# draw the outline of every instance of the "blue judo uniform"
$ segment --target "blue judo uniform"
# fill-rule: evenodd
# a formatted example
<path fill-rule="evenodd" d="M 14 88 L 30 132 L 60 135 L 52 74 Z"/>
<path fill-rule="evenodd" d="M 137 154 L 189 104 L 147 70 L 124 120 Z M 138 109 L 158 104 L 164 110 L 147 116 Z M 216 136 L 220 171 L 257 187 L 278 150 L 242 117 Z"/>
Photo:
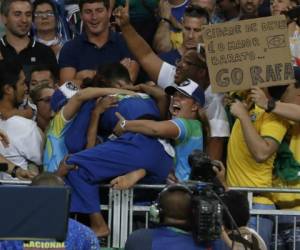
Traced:
<path fill-rule="evenodd" d="M 67 182 L 72 187 L 71 212 L 92 213 L 100 211 L 99 207 L 100 201 L 98 189 L 98 182 L 128 173 L 134 170 L 142 168 L 147 171 L 147 178 L 144 179 L 148 183 L 164 183 L 168 174 L 173 166 L 173 159 L 165 150 L 162 144 L 155 138 L 137 133 L 128 132 L 114 140 L 108 141 L 70 156 L 67 162 L 69 164 L 74 164 L 79 166 L 78 170 L 70 172 L 67 177 Z M 100 125 L 105 135 L 110 135 L 118 120 L 114 112 L 120 112 L 127 120 L 138 119 L 150 119 L 159 119 L 159 110 L 154 100 L 148 97 L 127 97 L 120 100 L 118 106 L 109 109 L 102 116 Z"/>

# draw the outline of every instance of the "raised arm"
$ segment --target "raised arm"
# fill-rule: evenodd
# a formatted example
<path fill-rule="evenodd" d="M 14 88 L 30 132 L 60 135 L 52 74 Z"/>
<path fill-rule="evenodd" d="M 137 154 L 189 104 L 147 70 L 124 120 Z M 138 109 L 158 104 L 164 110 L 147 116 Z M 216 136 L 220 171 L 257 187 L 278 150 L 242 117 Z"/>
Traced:
<path fill-rule="evenodd" d="M 286 119 L 292 120 L 298 122 L 300 121 L 300 105 L 299 105 L 292 103 L 285 103 L 278 101 L 277 101 L 275 105 L 275 107 L 271 112 L 277 115 L 281 116 Z M 268 107 L 268 102 L 269 100 L 261 89 L 257 87 L 256 87 L 251 90 L 251 97 L 254 102 L 260 107 L 266 110 Z"/>
<path fill-rule="evenodd" d="M 252 156 L 256 162 L 261 163 L 267 160 L 271 155 L 277 151 L 279 145 L 273 138 L 263 137 L 259 134 L 253 125 L 250 117 L 243 103 L 237 100 L 230 106 L 230 112 L 240 120 L 244 138 L 248 148 Z"/>
<path fill-rule="evenodd" d="M 82 89 L 77 92 L 67 103 L 63 108 L 63 117 L 67 120 L 69 120 L 73 118 L 79 109 L 83 102 L 87 101 L 88 100 L 97 98 L 103 96 L 114 94 L 126 94 L 131 95 L 129 94 L 134 94 L 134 92 L 127 90 L 111 88 L 94 88 L 90 87 L 88 88 Z"/>
<path fill-rule="evenodd" d="M 157 82 L 158 77 L 163 61 L 158 57 L 147 43 L 135 30 L 129 21 L 129 0 L 126 0 L 126 4 L 125 7 L 120 6 L 115 9 L 114 13 L 115 19 L 116 17 L 116 22 L 119 26 L 121 28 L 122 34 L 126 42 L 129 49 L 135 57 L 139 63 L 153 81 Z"/>
<path fill-rule="evenodd" d="M 159 7 L 159 12 L 161 19 L 158 27 L 155 34 L 153 42 L 153 48 L 158 52 L 166 52 L 171 50 L 172 49 L 171 36 L 171 25 L 172 27 L 171 18 L 172 14 L 171 13 L 171 7 L 168 1 L 162 0 L 160 0 Z"/>
<path fill-rule="evenodd" d="M 92 110 L 91 118 L 87 134 L 87 143 L 86 148 L 90 148 L 95 146 L 97 142 L 96 139 L 97 139 L 97 135 L 99 124 L 99 120 L 101 116 L 108 108 L 116 106 L 118 101 L 116 97 L 114 96 L 107 96 L 97 101 L 96 105 L 93 111 Z"/>
<path fill-rule="evenodd" d="M 158 106 L 160 111 L 161 119 L 162 119 L 166 118 L 169 105 L 169 102 L 168 97 L 163 89 L 162 90 L 159 86 L 155 86 L 155 83 L 153 83 L 153 85 L 148 84 L 150 83 L 143 83 L 133 86 L 132 88 L 134 91 L 143 92 L 149 95 L 154 98 Z"/>

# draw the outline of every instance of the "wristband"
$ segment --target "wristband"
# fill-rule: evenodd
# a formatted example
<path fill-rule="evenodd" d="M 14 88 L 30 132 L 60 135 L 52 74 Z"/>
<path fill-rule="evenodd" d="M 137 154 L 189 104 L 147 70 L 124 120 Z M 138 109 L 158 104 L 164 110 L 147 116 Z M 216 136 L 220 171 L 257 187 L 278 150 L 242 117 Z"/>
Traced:
<path fill-rule="evenodd" d="M 14 166 L 13 171 L 12 169 L 11 176 L 14 178 L 16 178 L 16 174 L 17 170 L 21 167 L 17 166 Z"/>
<path fill-rule="evenodd" d="M 126 123 L 127 121 L 125 119 L 121 121 L 120 126 L 122 129 L 123 130 L 125 130 Z"/>
<path fill-rule="evenodd" d="M 276 103 L 274 99 L 269 99 L 267 105 L 267 109 L 264 110 L 268 113 L 274 110 L 274 109 L 276 105 Z"/>

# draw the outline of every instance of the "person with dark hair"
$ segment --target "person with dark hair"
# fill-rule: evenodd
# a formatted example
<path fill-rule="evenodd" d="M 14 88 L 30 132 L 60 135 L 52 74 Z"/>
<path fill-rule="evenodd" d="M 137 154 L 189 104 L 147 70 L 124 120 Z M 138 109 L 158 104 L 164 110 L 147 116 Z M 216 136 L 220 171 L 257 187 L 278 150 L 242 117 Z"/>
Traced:
<path fill-rule="evenodd" d="M 193 239 L 191 231 L 192 229 L 193 211 L 192 206 L 192 192 L 185 186 L 177 184 L 166 187 L 158 196 L 157 203 L 150 208 L 150 219 L 159 224 L 158 227 L 151 229 L 140 229 L 132 233 L 128 238 L 125 245 L 125 250 L 158 250 L 162 249 L 177 250 L 185 249 L 186 250 L 202 250 L 207 249 L 218 250 L 220 245 L 219 240 L 204 242 L 200 244 L 196 244 Z"/>
<path fill-rule="evenodd" d="M 205 102 L 204 91 L 194 82 L 190 81 L 186 81 L 179 85 L 171 86 L 166 88 L 165 92 L 172 97 L 169 109 L 172 115 L 172 119 L 160 121 L 153 121 L 144 119 L 136 120 L 128 120 L 119 113 L 116 114 L 119 120 L 118 124 L 114 129 L 114 133 L 118 135 L 128 132 L 142 133 L 142 134 L 159 138 L 171 139 L 174 140 L 175 152 L 175 168 L 174 170 L 176 178 L 179 182 L 189 180 L 191 168 L 188 162 L 188 155 L 195 149 L 203 150 L 203 127 L 202 123 L 198 118 L 199 110 L 203 108 Z M 118 177 L 116 181 L 118 183 Z"/>
<path fill-rule="evenodd" d="M 63 83 L 69 80 L 77 79 L 81 82 L 86 77 L 93 77 L 98 66 L 115 62 L 119 62 L 127 58 L 132 58 L 132 57 L 123 39 L 121 34 L 111 31 L 109 26 L 109 22 L 111 15 L 111 8 L 109 0 L 80 0 L 79 3 L 80 11 L 84 29 L 83 33 L 78 36 L 64 45 L 59 56 L 60 76 L 60 82 Z M 133 70 L 132 76 L 132 80 L 135 81 L 139 70 L 138 64 L 132 59 L 130 63 Z"/>
<path fill-rule="evenodd" d="M 150 79 L 158 84 L 163 89 L 173 84 L 179 84 L 189 79 L 199 84 L 205 91 L 206 104 L 204 108 L 209 122 L 210 130 L 210 134 L 208 137 L 207 152 L 212 159 L 221 160 L 223 156 L 224 139 L 229 136 L 229 125 L 223 103 L 223 95 L 212 93 L 210 85 L 207 66 L 203 52 L 201 49 L 199 55 L 195 49 L 191 49 L 186 51 L 176 66 L 176 67 L 165 62 L 158 57 L 147 43 L 139 36 L 131 25 L 128 18 L 128 0 L 127 1 L 125 7 L 118 7 L 114 13 L 116 20 L 122 31 L 123 36 L 127 43 L 129 48 L 148 75 Z"/>
<path fill-rule="evenodd" d="M 239 2 L 238 2 L 235 0 L 216 0 L 217 7 L 220 9 L 220 14 L 224 17 L 226 21 L 228 21 L 236 19 L 239 15 L 239 10 L 240 10 L 239 6 Z"/>
<path fill-rule="evenodd" d="M 36 241 L 37 240 L 23 241 L 19 241 L 15 240 L 9 241 L 0 241 L 0 249 L 12 249 L 16 250 L 37 249 L 42 249 L 41 246 L 47 246 L 51 245 L 51 248 L 56 249 L 75 250 L 100 250 L 99 242 L 95 234 L 89 228 L 82 224 L 74 220 L 69 218 L 68 221 L 67 233 L 65 241 L 61 242 L 44 240 Z M 58 176 L 52 173 L 45 172 L 33 178 L 31 186 L 42 187 L 64 187 L 64 181 Z"/>
<path fill-rule="evenodd" d="M 16 172 L 19 167 L 27 169 L 30 161 L 38 166 L 41 165 L 42 159 L 43 138 L 35 122 L 31 120 L 22 117 L 18 115 L 18 106 L 23 100 L 27 87 L 25 83 L 25 77 L 21 65 L 15 62 L 14 64 L 4 61 L 0 61 L 0 112 L 2 112 L 13 114 L 7 119 L 0 118 L 0 128 L 5 131 L 10 141 L 9 147 L 4 147 L 1 143 L 0 148 L 0 154 L 16 165 L 13 170 L 11 176 L 16 178 Z M 1 172 L 1 178 L 11 178 L 11 177 Z"/>
<path fill-rule="evenodd" d="M 182 25 L 182 33 L 183 39 L 182 46 L 176 48 L 164 53 L 160 53 L 159 56 L 162 60 L 175 66 L 177 59 L 178 61 L 187 50 L 197 48 L 198 43 L 203 42 L 202 37 L 202 25 L 207 25 L 209 22 L 209 16 L 206 10 L 197 6 L 191 5 L 186 8 L 183 16 Z M 168 35 L 164 33 L 163 35 L 163 39 L 168 39 Z"/>
<path fill-rule="evenodd" d="M 51 0 L 37 0 L 33 2 L 33 19 L 34 29 L 33 29 L 35 40 L 51 48 L 55 54 L 58 59 L 60 50 L 65 42 L 71 36 L 67 30 L 65 35 L 64 33 L 65 29 L 64 29 L 63 23 L 60 22 L 58 11 L 55 2 Z"/>
<path fill-rule="evenodd" d="M 58 80 L 57 76 L 57 72 L 53 72 L 55 71 L 50 67 L 43 65 L 37 65 L 32 68 L 30 76 L 29 90 L 31 90 L 35 87 L 41 84 L 48 84 L 49 86 L 54 88 L 57 84 Z"/>
<path fill-rule="evenodd" d="M 228 186 L 248 187 L 272 187 L 272 175 L 273 165 L 277 151 L 287 131 L 288 123 L 274 114 L 270 113 L 274 107 L 271 102 L 266 110 L 264 110 L 255 105 L 248 103 L 247 109 L 245 103 L 235 99 L 230 106 L 230 112 L 237 118 L 232 129 L 228 144 L 227 165 L 227 182 Z M 266 217 L 261 217 L 258 219 L 254 216 L 252 216 L 249 223 L 250 228 L 256 229 L 257 224 L 259 223 L 259 233 L 265 241 L 268 249 L 270 246 L 273 224 L 272 220 Z M 275 205 L 268 193 L 258 193 L 253 198 L 253 208 L 262 209 L 275 209 Z M 272 88 L 273 97 L 279 98 L 283 94 L 280 86 Z"/>
<path fill-rule="evenodd" d="M 223 222 L 224 230 L 222 233 L 222 237 L 223 241 L 227 244 L 227 247 L 223 246 L 222 250 L 242 250 L 246 249 L 253 250 L 267 250 L 265 243 L 261 237 L 253 229 L 246 227 L 250 217 L 249 205 L 247 195 L 237 191 L 231 190 L 221 195 L 221 199 L 226 207 L 225 210 L 223 207 Z M 230 213 L 230 217 L 228 213 Z M 234 221 L 233 223 L 232 218 Z"/>
<path fill-rule="evenodd" d="M 16 61 L 22 64 L 27 81 L 29 81 L 31 68 L 33 66 L 42 64 L 51 66 L 55 68 L 57 67 L 57 62 L 54 54 L 51 49 L 28 36 L 32 23 L 32 6 L 30 0 L 5 0 L 1 2 L 1 8 L 2 20 L 5 26 L 5 31 L 6 35 L 0 40 L 0 51 L 2 58 L 8 61 L 14 62 Z"/>
<path fill-rule="evenodd" d="M 115 112 L 121 112 L 128 120 L 141 119 L 145 119 L 160 120 L 160 111 L 155 101 L 148 95 L 142 93 L 138 93 L 133 96 L 119 94 L 114 97 L 118 100 L 118 105 L 107 110 L 101 114 L 101 120 L 97 106 L 92 112 L 92 119 L 96 122 L 93 128 L 95 138 L 97 134 L 98 121 L 100 125 L 100 135 L 107 139 L 104 143 L 96 145 L 96 140 L 94 139 L 89 148 L 85 150 L 71 155 L 66 162 L 69 164 L 74 164 L 78 166 L 78 170 L 69 173 L 67 177 L 67 181 L 73 189 L 72 196 L 71 211 L 89 214 L 92 228 L 98 236 L 108 236 L 109 230 L 100 212 L 99 203 L 100 205 L 97 182 L 102 181 L 109 180 L 114 177 L 120 176 L 139 169 L 144 168 L 148 175 L 142 180 L 146 183 L 164 183 L 173 165 L 172 157 L 174 152 L 170 148 L 171 146 L 165 141 L 138 133 L 133 133 L 129 132 L 117 138 L 112 138 L 113 130 L 118 122 Z M 119 84 L 117 80 L 113 81 L 107 78 L 109 74 L 104 73 L 100 76 L 95 75 L 95 79 L 100 79 L 114 87 Z"/>

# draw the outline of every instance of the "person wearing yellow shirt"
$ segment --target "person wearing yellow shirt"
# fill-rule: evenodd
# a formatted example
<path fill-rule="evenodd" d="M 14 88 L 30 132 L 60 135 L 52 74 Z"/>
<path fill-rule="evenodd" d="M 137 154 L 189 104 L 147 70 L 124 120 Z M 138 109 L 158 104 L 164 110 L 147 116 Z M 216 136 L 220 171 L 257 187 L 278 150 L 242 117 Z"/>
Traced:
<path fill-rule="evenodd" d="M 277 150 L 287 130 L 288 124 L 284 120 L 269 112 L 272 108 L 271 104 L 266 111 L 259 107 L 248 103 L 248 109 L 243 102 L 236 100 L 230 105 L 230 112 L 237 118 L 232 129 L 228 144 L 227 165 L 227 180 L 228 186 L 249 187 L 272 187 L 272 176 L 273 164 Z M 250 218 L 249 226 L 255 230 L 259 222 L 259 233 L 264 240 L 269 249 L 272 235 L 273 223 L 271 219 L 261 216 L 258 221 L 255 216 Z M 255 195 L 252 205 L 254 209 L 276 209 L 270 195 L 261 193 Z M 272 94 L 279 99 L 282 92 L 282 87 L 271 87 Z"/>
<path fill-rule="evenodd" d="M 300 82 L 298 81 L 294 84 L 289 85 L 281 100 L 276 102 L 272 113 L 276 114 L 291 121 L 291 126 L 288 132 L 288 140 L 289 148 L 295 160 L 300 164 L 300 87 Z M 293 248 L 294 240 L 294 216 L 281 216 L 277 219 L 279 224 L 278 231 L 278 240 L 277 245 L 280 249 L 300 249 L 300 218 L 296 216 L 295 248 Z M 300 194 L 294 193 L 274 193 L 272 196 L 273 201 L 279 209 L 292 210 L 300 211 Z M 284 180 L 278 176 L 274 176 L 273 183 L 273 187 L 284 188 L 300 188 L 300 179 L 290 180 Z M 258 88 L 251 89 L 251 96 L 257 105 L 264 109 L 267 107 L 268 99 L 262 90 Z"/>

